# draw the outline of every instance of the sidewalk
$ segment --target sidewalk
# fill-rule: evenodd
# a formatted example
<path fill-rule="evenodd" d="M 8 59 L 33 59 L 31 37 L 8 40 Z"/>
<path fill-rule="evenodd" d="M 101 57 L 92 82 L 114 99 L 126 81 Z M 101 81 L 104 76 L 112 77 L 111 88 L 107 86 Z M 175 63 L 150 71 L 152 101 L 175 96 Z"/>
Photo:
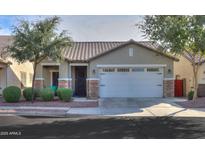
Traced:
<path fill-rule="evenodd" d="M 100 105 L 96 107 L 79 107 L 60 106 L 62 107 L 56 106 L 55 107 L 49 106 L 10 106 L 12 105 L 6 106 L 0 105 L 0 115 L 12 114 L 19 115 L 41 116 L 65 117 L 76 116 L 83 116 L 87 115 L 100 116 L 145 116 L 143 117 L 150 116 L 148 117 L 155 116 L 164 116 L 185 117 L 205 117 L 205 108 L 184 108 L 172 102 L 173 103 L 166 103 L 163 102 L 145 107 L 140 107 L 132 105 L 126 106 L 106 106 Z"/>
<path fill-rule="evenodd" d="M 63 102 L 56 100 L 49 102 L 36 101 L 33 103 L 24 101 L 16 103 L 8 103 L 0 102 L 0 115 L 12 114 L 19 115 L 39 116 L 48 116 L 59 117 L 63 117 L 67 116 L 68 113 L 67 112 L 72 108 L 79 108 L 82 110 L 85 108 L 91 108 L 98 107 L 98 100 L 91 100 L 75 98 L 73 101 L 69 102 Z"/>
<path fill-rule="evenodd" d="M 14 114 L 14 115 L 31 116 L 43 116 L 60 117 L 65 117 L 67 115 L 67 111 L 71 108 L 69 107 L 42 107 L 36 106 L 38 107 L 28 106 L 0 106 L 0 115 L 9 115 Z"/>

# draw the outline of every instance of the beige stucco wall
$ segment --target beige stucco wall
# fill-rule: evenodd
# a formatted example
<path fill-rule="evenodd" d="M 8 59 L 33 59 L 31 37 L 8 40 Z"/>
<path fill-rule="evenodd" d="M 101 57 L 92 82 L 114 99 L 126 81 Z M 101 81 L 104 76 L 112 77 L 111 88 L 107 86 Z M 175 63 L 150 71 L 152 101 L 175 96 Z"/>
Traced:
<path fill-rule="evenodd" d="M 98 77 L 98 70 L 96 66 L 98 64 L 166 64 L 167 66 L 164 70 L 164 77 L 167 78 L 173 78 L 173 60 L 167 57 L 160 55 L 153 51 L 142 47 L 137 45 L 131 45 L 133 44 L 129 45 L 111 52 L 93 60 L 90 63 L 90 68 L 87 76 L 93 78 Z M 129 48 L 134 48 L 134 53 L 132 57 L 129 56 Z M 93 74 L 92 71 L 94 69 L 96 70 L 96 74 Z M 171 73 L 168 73 L 168 69 L 171 69 Z"/>
<path fill-rule="evenodd" d="M 32 83 L 30 80 L 30 74 L 34 75 L 33 74 L 33 64 L 29 62 L 26 62 L 22 64 L 17 63 L 16 61 L 10 58 L 9 57 L 9 61 L 13 62 L 12 63 L 7 69 L 7 81 L 8 85 L 7 86 L 13 85 L 18 86 L 20 87 L 21 85 L 21 72 L 25 72 L 26 74 L 26 83 L 25 87 L 29 87 L 33 84 Z"/>
<path fill-rule="evenodd" d="M 0 94 L 1 94 L 3 89 L 8 86 L 13 86 L 11 85 L 18 86 L 20 89 L 21 87 L 21 72 L 25 72 L 26 74 L 26 85 L 23 86 L 27 87 L 31 87 L 32 83 L 30 79 L 30 74 L 33 75 L 33 67 L 32 63 L 28 62 L 26 62 L 22 64 L 17 63 L 14 59 L 10 58 L 6 59 L 8 60 L 13 64 L 8 65 L 3 68 L 0 69 Z"/>
<path fill-rule="evenodd" d="M 1 95 L 3 90 L 6 86 L 6 82 L 7 84 L 6 77 L 6 67 L 2 67 L 1 69 L 0 67 L 0 93 Z"/>
<path fill-rule="evenodd" d="M 71 76 L 69 72 L 70 72 L 70 68 L 68 63 L 69 62 L 65 61 L 58 62 L 46 59 L 44 60 L 39 64 L 37 65 L 36 76 L 37 79 L 43 79 L 45 78 L 46 80 L 47 76 L 43 76 L 46 74 L 42 72 L 44 71 L 43 68 L 43 67 L 48 66 L 58 66 L 59 70 L 58 68 L 59 72 L 59 78 L 70 78 Z"/>
<path fill-rule="evenodd" d="M 59 70 L 59 78 L 62 78 L 60 79 L 65 78 L 70 78 L 71 76 L 71 72 L 70 74 L 71 70 L 70 71 L 71 67 L 70 69 L 68 62 L 66 61 L 64 61 L 60 63 Z"/>
<path fill-rule="evenodd" d="M 72 74 L 71 72 L 72 84 L 72 89 L 75 90 L 75 67 L 72 67 L 71 65 L 71 70 Z"/>
<path fill-rule="evenodd" d="M 191 89 L 192 86 L 193 88 L 193 70 L 191 62 L 182 56 L 177 57 L 179 58 L 179 62 L 174 62 L 174 75 L 175 77 L 179 75 L 179 79 L 186 79 L 186 95 Z"/>
<path fill-rule="evenodd" d="M 204 63 L 200 66 L 198 74 L 198 80 L 199 84 L 205 84 L 205 63 Z"/>

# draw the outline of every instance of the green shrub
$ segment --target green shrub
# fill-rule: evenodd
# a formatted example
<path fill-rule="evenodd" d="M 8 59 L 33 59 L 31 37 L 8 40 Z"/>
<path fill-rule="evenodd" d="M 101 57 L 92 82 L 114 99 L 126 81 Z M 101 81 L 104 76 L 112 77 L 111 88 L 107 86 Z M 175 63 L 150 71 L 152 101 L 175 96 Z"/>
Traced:
<path fill-rule="evenodd" d="M 15 86 L 10 86 L 6 88 L 3 90 L 3 97 L 6 102 L 18 102 L 20 100 L 21 94 L 21 89 Z"/>
<path fill-rule="evenodd" d="M 72 89 L 68 88 L 60 88 L 57 90 L 57 94 L 60 100 L 67 102 L 69 102 L 71 100 L 73 93 Z"/>
<path fill-rule="evenodd" d="M 188 94 L 188 100 L 192 100 L 194 95 L 194 91 L 190 91 Z"/>
<path fill-rule="evenodd" d="M 54 95 L 53 91 L 49 88 L 45 88 L 40 91 L 40 96 L 43 101 L 52 101 L 54 97 Z"/>
<path fill-rule="evenodd" d="M 42 89 L 43 88 L 35 88 L 35 95 L 36 97 L 40 97 L 40 93 Z"/>
<path fill-rule="evenodd" d="M 56 92 L 56 93 L 60 100 L 62 100 L 62 98 L 60 94 L 60 92 L 65 88 L 58 88 Z"/>
<path fill-rule="evenodd" d="M 32 87 L 28 87 L 30 88 L 26 88 L 23 90 L 23 94 L 24 98 L 28 101 L 31 101 L 32 97 Z M 35 88 L 34 90 L 34 101 L 35 99 L 37 94 L 37 90 Z"/>

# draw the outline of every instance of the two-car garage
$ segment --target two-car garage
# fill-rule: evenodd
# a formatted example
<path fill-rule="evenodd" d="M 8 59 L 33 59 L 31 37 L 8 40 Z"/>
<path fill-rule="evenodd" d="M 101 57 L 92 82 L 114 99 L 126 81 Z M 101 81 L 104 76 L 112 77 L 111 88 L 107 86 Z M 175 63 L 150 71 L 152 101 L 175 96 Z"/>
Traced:
<path fill-rule="evenodd" d="M 164 52 L 156 50 L 152 43 L 150 46 L 145 46 L 139 43 L 130 41 L 111 50 L 106 51 L 102 54 L 100 54 L 89 61 L 88 70 L 88 76 L 87 83 L 88 87 L 87 89 L 87 93 L 90 98 L 94 97 L 101 98 L 113 98 L 118 97 L 127 98 L 166 97 L 174 97 L 174 70 L 173 63 L 178 59 L 173 56 Z M 109 46 L 109 44 L 103 43 L 102 49 Z"/>
<path fill-rule="evenodd" d="M 111 65 L 113 66 L 99 66 L 99 76 L 100 80 L 99 89 L 100 97 L 163 97 L 163 85 L 164 71 L 163 71 L 165 66 L 161 65 L 162 66 L 156 65 L 150 66 L 140 65 L 142 66 L 136 65 L 115 65 L 117 66 Z"/>

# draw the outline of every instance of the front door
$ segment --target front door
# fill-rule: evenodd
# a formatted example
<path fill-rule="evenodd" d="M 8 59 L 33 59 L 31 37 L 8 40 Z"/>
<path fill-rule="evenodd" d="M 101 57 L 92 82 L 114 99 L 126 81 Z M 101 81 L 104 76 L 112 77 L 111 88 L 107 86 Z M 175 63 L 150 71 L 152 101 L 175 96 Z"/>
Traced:
<path fill-rule="evenodd" d="M 54 86 L 58 87 L 58 84 L 59 72 L 52 72 L 52 86 Z"/>
<path fill-rule="evenodd" d="M 76 66 L 75 69 L 75 95 L 81 97 L 86 97 L 86 82 L 87 70 L 86 66 Z"/>

